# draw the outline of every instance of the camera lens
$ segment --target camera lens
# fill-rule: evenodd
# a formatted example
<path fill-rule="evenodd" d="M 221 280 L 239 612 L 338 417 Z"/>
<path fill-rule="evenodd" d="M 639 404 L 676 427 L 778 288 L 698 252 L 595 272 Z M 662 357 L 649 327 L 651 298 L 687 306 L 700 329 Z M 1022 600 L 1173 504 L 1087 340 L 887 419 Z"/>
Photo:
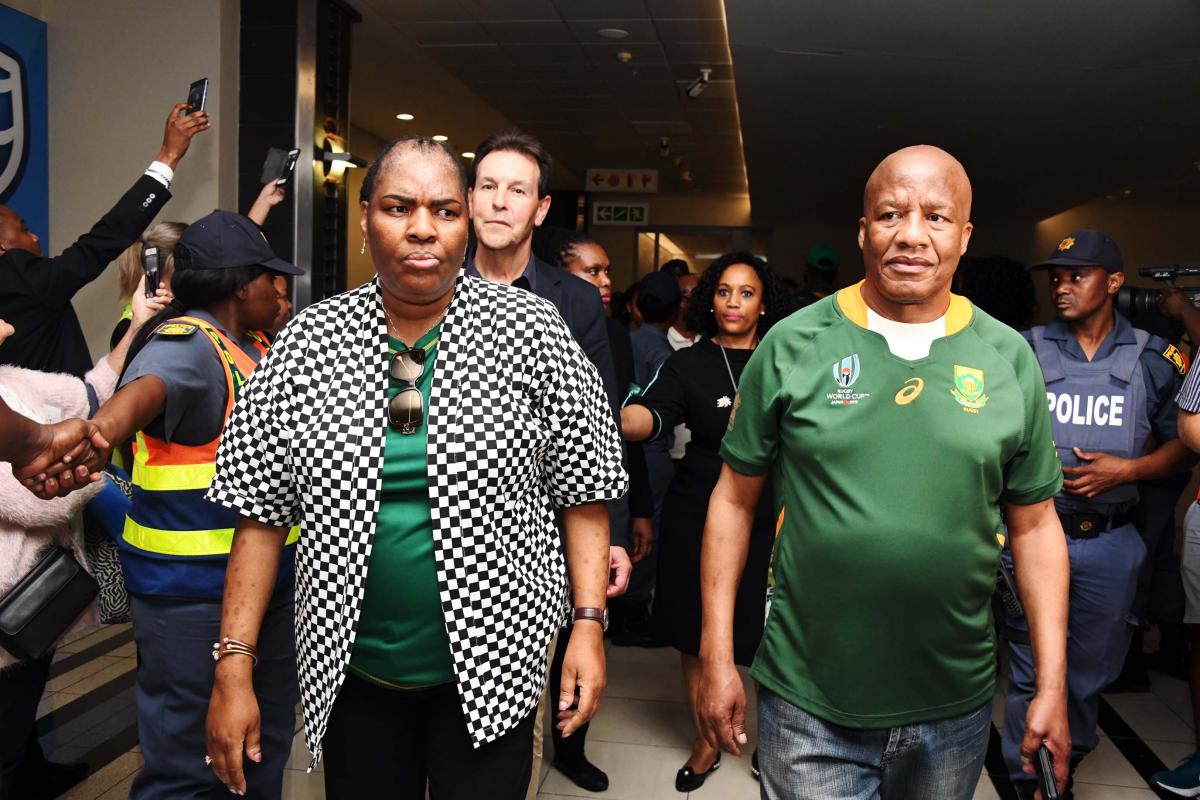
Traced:
<path fill-rule="evenodd" d="M 1160 290 L 1132 287 L 1123 287 L 1119 290 L 1116 300 L 1117 310 L 1123 315 L 1131 318 L 1160 315 L 1157 303 L 1162 295 Z"/>

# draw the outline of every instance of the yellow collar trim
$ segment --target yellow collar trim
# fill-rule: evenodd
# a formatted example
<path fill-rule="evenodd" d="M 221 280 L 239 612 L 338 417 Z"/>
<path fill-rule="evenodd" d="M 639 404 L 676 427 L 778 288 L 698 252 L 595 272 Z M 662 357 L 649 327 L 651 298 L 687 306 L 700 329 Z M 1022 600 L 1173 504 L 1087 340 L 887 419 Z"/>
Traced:
<path fill-rule="evenodd" d="M 867 305 L 863 299 L 861 290 L 865 280 L 839 290 L 836 295 L 836 301 L 843 314 L 852 322 L 864 329 L 868 327 Z M 953 335 L 967 327 L 973 316 L 973 307 L 969 300 L 962 296 L 951 294 L 950 304 L 946 314 L 946 335 Z"/>

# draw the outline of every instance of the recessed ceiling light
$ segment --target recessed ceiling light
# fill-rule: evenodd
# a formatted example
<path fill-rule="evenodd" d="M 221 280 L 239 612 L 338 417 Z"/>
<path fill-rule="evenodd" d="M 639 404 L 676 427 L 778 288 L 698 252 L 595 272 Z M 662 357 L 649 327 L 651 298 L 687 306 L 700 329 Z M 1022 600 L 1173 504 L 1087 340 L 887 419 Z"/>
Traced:
<path fill-rule="evenodd" d="M 598 30 L 598 35 L 603 38 L 615 40 L 625 39 L 630 35 L 628 30 L 611 27 L 609 28 L 603 28 Z"/>
<path fill-rule="evenodd" d="M 470 151 L 466 151 L 461 154 L 463 158 L 470 159 L 475 159 L 475 153 Z"/>
<path fill-rule="evenodd" d="M 439 142 L 443 142 L 448 141 L 448 136 L 440 134 L 432 136 L 433 140 Z"/>
<path fill-rule="evenodd" d="M 414 115 L 407 113 L 401 113 L 396 115 L 396 119 L 404 121 L 410 121 L 414 119 Z"/>

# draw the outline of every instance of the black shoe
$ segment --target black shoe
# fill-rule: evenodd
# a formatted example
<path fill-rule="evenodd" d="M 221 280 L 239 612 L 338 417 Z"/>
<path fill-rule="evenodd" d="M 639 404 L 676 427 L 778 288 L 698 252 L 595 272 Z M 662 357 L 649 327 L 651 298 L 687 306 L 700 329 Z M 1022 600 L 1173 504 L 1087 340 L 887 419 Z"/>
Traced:
<path fill-rule="evenodd" d="M 566 759 L 560 758 L 556 755 L 553 761 L 553 766 L 561 772 L 580 788 L 593 792 L 603 792 L 609 788 L 609 780 L 607 774 L 588 761 L 585 756 L 581 758 L 579 763 L 570 762 Z"/>
<path fill-rule="evenodd" d="M 719 752 L 717 758 L 709 769 L 702 773 L 697 774 L 691 768 L 686 765 L 677 772 L 675 783 L 676 790 L 684 793 L 694 791 L 702 787 L 708 777 L 720 767 L 721 759 Z"/>
<path fill-rule="evenodd" d="M 751 767 L 751 771 L 752 777 L 756 780 L 760 780 L 761 776 L 761 771 L 759 767 L 758 754 L 757 748 L 756 747 L 752 754 Z"/>

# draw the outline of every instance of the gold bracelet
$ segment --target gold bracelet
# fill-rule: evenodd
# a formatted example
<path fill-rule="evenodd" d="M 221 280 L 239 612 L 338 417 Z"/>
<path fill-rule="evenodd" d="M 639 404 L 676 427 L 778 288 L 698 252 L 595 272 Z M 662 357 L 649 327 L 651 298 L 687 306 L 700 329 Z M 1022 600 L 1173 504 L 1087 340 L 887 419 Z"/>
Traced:
<path fill-rule="evenodd" d="M 253 662 L 253 666 L 257 666 L 259 660 L 256 647 L 247 643 L 232 639 L 228 637 L 224 637 L 220 642 L 214 643 L 212 652 L 213 660 L 218 663 L 221 658 L 230 655 L 239 654 L 249 656 Z"/>

